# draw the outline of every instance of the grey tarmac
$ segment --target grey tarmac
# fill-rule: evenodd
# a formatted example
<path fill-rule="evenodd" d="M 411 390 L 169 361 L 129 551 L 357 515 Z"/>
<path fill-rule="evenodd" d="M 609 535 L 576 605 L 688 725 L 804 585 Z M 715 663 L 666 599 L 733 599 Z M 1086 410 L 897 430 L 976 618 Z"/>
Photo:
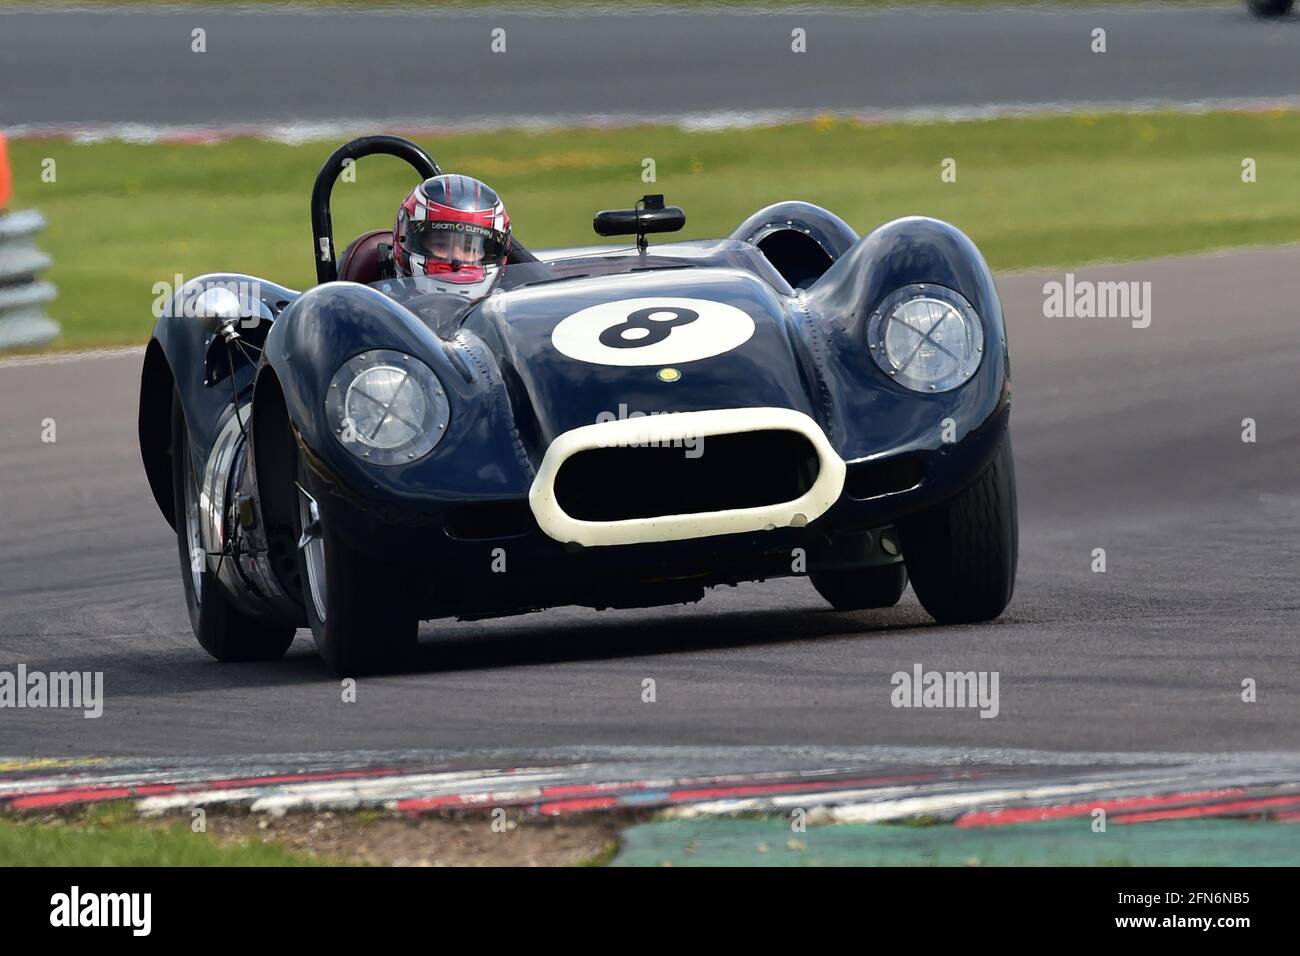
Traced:
<path fill-rule="evenodd" d="M 534 123 L 551 124 L 693 117 L 719 122 L 798 115 L 824 110 L 895 115 L 919 111 L 945 113 L 1055 106 L 1177 105 L 1294 99 L 1300 95 L 1300 17 L 1273 23 L 1255 22 L 1238 2 L 1206 6 L 1165 3 L 1130 7 L 983 8 L 914 7 L 745 12 L 681 7 L 635 12 L 494 7 L 479 13 L 441 9 L 317 10 L 127 7 L 98 10 L 0 8 L 0 125 L 13 131 L 135 125 L 147 127 L 260 125 L 277 131 L 338 123 L 399 128 Z M 791 52 L 795 29 L 805 30 L 807 53 Z M 1093 30 L 1106 30 L 1106 52 L 1093 53 Z M 505 30 L 505 52 L 492 52 L 494 30 Z M 193 52 L 193 30 L 204 30 L 205 53 Z"/>
<path fill-rule="evenodd" d="M 80 711 L 0 710 L 0 754 L 250 754 L 409 748 L 460 751 L 588 746 L 981 747 L 1065 751 L 1298 751 L 1300 712 L 1300 342 L 1294 303 L 1300 300 L 1300 245 L 1075 269 L 1076 280 L 1150 281 L 1153 309 L 1151 327 L 1137 330 L 1126 319 L 1048 319 L 1043 315 L 1044 283 L 1064 280 L 1063 272 L 999 276 L 1012 344 L 1013 428 L 1021 507 L 1021 564 L 1016 596 L 1002 619 L 983 626 L 937 628 L 908 592 L 894 610 L 855 613 L 832 612 L 802 578 L 711 591 L 697 606 L 602 612 L 568 608 L 494 621 L 425 623 L 418 666 L 409 672 L 359 681 L 356 703 L 345 703 L 302 630 L 286 661 L 226 666 L 208 660 L 189 633 L 173 536 L 151 501 L 134 438 L 140 354 L 0 366 L 0 669 L 103 671 L 104 715 L 88 721 Z M 1000 710 L 995 720 L 972 711 L 894 709 L 890 676 L 918 665 L 927 670 L 1000 672 Z M 657 703 L 640 699 L 644 678 L 656 679 Z M 57 421 L 57 442 L 40 441 L 45 418 Z M 1256 420 L 1257 442 L 1242 442 L 1244 418 Z M 1242 681 L 1256 682 L 1257 702 L 1242 702 Z M 1106 573 L 1091 571 L 1096 548 L 1106 551 Z"/>

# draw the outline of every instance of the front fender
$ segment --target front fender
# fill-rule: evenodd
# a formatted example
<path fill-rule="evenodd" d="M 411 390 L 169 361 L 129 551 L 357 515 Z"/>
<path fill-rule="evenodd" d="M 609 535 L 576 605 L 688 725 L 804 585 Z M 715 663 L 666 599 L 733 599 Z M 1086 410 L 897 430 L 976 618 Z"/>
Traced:
<path fill-rule="evenodd" d="M 532 475 L 522 454 L 496 361 L 474 336 L 464 333 L 445 341 L 408 310 L 374 288 L 348 282 L 330 282 L 304 293 L 283 312 L 267 337 L 259 383 L 269 367 L 279 382 L 288 416 L 315 469 L 337 488 L 373 501 L 399 503 L 411 508 L 435 511 L 449 503 L 468 500 L 518 497 L 525 493 Z M 445 434 L 434 450 L 414 462 L 381 466 L 361 460 L 341 442 L 327 413 L 327 393 L 331 379 L 345 360 L 370 349 L 393 349 L 419 358 L 432 369 L 445 390 L 451 411 Z"/>
<path fill-rule="evenodd" d="M 909 217 L 884 224 L 854 244 L 811 289 L 804 302 L 820 336 L 819 356 L 833 395 L 837 395 L 831 426 L 837 447 L 848 462 L 911 451 L 946 452 L 971 433 L 1004 418 L 1010 395 L 1007 339 L 1001 305 L 988 266 L 972 241 L 953 225 L 922 217 Z M 870 357 L 866 337 L 867 321 L 885 298 L 900 287 L 920 283 L 939 284 L 962 294 L 972 305 L 983 323 L 984 351 L 979 369 L 968 382 L 950 391 L 932 394 L 910 391 L 884 373 Z M 954 426 L 945 437 L 943 423 L 950 418 Z"/>

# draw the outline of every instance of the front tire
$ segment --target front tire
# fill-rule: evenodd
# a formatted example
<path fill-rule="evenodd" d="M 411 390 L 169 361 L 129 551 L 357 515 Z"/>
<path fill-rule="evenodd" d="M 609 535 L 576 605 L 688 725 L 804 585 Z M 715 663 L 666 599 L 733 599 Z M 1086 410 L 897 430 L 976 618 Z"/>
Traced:
<path fill-rule="evenodd" d="M 407 661 L 416 647 L 419 621 L 400 569 L 370 559 L 356 552 L 321 516 L 307 480 L 307 470 L 300 451 L 298 456 L 295 512 L 304 606 L 317 648 L 330 670 L 340 677 L 392 671 Z"/>
<path fill-rule="evenodd" d="M 940 624 L 962 624 L 992 620 L 1001 614 L 1013 595 L 1018 555 L 1018 526 L 1014 467 L 1009 435 L 1002 442 L 985 472 L 971 485 L 947 501 L 899 525 L 903 553 L 914 592 L 925 610 Z"/>
<path fill-rule="evenodd" d="M 221 662 L 242 662 L 275 660 L 282 657 L 294 639 L 295 629 L 290 626 L 267 624 L 244 614 L 230 602 L 223 587 L 207 566 L 200 531 L 199 489 L 200 480 L 194 469 L 185 420 L 178 394 L 173 394 L 171 452 L 175 525 L 186 602 L 192 628 L 199 643 L 212 657 Z"/>

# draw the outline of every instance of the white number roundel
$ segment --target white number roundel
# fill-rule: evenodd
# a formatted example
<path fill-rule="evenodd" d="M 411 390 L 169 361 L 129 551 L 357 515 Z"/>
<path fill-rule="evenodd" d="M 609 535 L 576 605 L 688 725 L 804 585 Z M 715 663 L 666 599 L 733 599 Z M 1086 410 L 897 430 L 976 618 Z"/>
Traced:
<path fill-rule="evenodd" d="M 557 350 L 570 358 L 594 364 L 617 366 L 677 365 L 722 354 L 744 344 L 755 332 L 755 323 L 749 315 L 734 306 L 709 300 L 675 297 L 643 297 L 609 302 L 583 309 L 564 318 L 552 331 L 552 342 Z"/>

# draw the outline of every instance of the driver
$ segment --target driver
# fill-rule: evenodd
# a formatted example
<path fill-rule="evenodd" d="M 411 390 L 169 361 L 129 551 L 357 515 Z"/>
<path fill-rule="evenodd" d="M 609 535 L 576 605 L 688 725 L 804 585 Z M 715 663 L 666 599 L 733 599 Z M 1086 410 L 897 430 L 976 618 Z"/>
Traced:
<path fill-rule="evenodd" d="M 395 271 L 399 277 L 423 276 L 433 278 L 442 291 L 478 298 L 487 295 L 500 275 L 511 247 L 510 219 L 501 200 L 492 188 L 474 178 L 453 174 L 429 178 L 415 188 L 400 205 L 394 230 L 393 255 Z"/>

